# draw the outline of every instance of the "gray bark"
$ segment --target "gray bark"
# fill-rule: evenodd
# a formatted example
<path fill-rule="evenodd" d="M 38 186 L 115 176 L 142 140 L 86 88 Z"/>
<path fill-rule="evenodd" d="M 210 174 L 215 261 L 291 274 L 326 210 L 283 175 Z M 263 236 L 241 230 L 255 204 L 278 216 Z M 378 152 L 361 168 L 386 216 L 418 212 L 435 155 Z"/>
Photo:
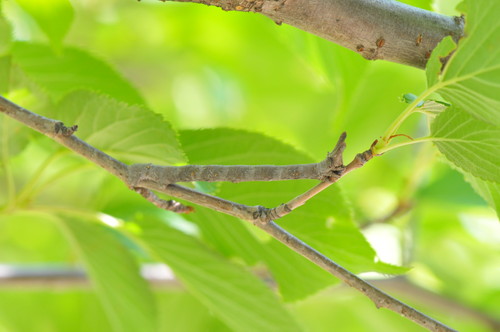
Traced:
<path fill-rule="evenodd" d="M 246 11 L 260 13 L 270 18 L 279 24 L 285 23 L 314 34 L 352 50 L 369 60 L 381 59 L 424 69 L 432 51 L 445 36 L 452 36 L 456 43 L 463 35 L 464 21 L 462 17 L 450 17 L 411 6 L 391 0 L 249 0 L 167 0 L 171 1 L 200 3 L 220 7 L 224 10 Z"/>

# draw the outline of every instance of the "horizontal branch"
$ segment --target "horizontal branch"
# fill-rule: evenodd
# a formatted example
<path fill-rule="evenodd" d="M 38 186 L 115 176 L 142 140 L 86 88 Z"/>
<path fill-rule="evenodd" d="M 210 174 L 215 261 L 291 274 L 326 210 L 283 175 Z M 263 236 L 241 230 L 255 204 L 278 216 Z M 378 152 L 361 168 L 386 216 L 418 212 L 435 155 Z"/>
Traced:
<path fill-rule="evenodd" d="M 280 227 L 272 221 L 282 214 L 286 214 L 353 170 L 358 168 L 373 157 L 373 150 L 376 140 L 368 150 L 359 154 L 345 167 L 342 161 L 342 155 L 345 148 L 345 133 L 341 135 L 335 148 L 332 152 L 331 160 L 335 167 L 334 177 L 327 179 L 306 193 L 275 209 L 269 209 L 259 206 L 248 206 L 228 201 L 215 196 L 207 195 L 179 185 L 154 181 L 154 179 L 140 180 L 141 187 L 137 187 L 137 183 L 129 183 L 129 167 L 77 138 L 73 134 L 77 127 L 67 127 L 59 121 L 49 119 L 28 111 L 0 96 L 0 111 L 51 138 L 102 167 L 119 178 L 131 188 L 156 205 L 165 208 L 178 208 L 190 213 L 191 209 L 161 199 L 147 189 L 154 190 L 204 206 L 251 222 L 295 251 L 330 273 L 369 297 L 378 308 L 385 307 L 433 331 L 454 331 L 451 329 L 381 291 L 337 264 Z"/>
<path fill-rule="evenodd" d="M 11 290 L 18 288 L 24 290 L 29 289 L 75 289 L 90 288 L 90 281 L 82 268 L 70 266 L 53 266 L 49 265 L 23 266 L 0 264 L 0 288 L 7 288 Z M 500 330 L 500 320 L 475 309 L 438 294 L 432 292 L 414 284 L 403 277 L 396 277 L 388 279 L 371 280 L 371 283 L 384 289 L 388 289 L 429 307 L 458 316 L 458 315 L 472 318 L 489 326 L 494 331 Z M 140 271 L 143 278 L 148 281 L 151 286 L 162 289 L 167 288 L 181 289 L 184 287 L 167 265 L 155 263 L 142 264 Z M 271 287 L 276 288 L 276 284 L 272 280 L 272 276 L 265 272 L 258 271 L 258 276 Z M 343 288 L 334 288 L 331 292 L 339 292 Z"/>
<path fill-rule="evenodd" d="M 301 164 L 277 166 L 278 165 L 233 165 L 229 166 L 219 165 L 198 165 L 176 166 L 162 166 L 150 164 L 136 164 L 130 165 L 128 169 L 129 173 L 127 181 L 133 186 L 141 187 L 143 183 L 150 181 L 166 184 L 181 182 L 191 182 L 195 181 L 214 182 L 219 182 L 223 181 L 236 183 L 250 181 L 275 181 L 305 179 L 312 179 L 324 181 L 331 181 L 335 178 L 340 177 L 344 171 L 344 166 L 342 162 L 342 154 L 345 148 L 345 142 L 346 134 L 343 133 L 335 147 L 322 162 L 309 164 Z"/>
<path fill-rule="evenodd" d="M 165 1 L 190 2 L 216 6 L 228 11 L 244 11 L 260 13 L 270 18 L 279 24 L 284 23 L 291 25 L 324 38 L 354 51 L 369 60 L 382 59 L 424 69 L 432 51 L 445 36 L 452 36 L 456 43 L 463 35 L 464 22 L 462 17 L 451 17 L 414 7 L 392 0 L 238 0 L 161 0 Z"/>

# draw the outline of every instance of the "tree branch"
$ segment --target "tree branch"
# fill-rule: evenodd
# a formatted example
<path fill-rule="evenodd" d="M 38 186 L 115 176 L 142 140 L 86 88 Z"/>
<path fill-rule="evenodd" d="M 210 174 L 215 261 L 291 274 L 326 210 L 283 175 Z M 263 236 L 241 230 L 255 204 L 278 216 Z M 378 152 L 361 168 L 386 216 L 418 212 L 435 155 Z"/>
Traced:
<path fill-rule="evenodd" d="M 342 154 L 345 148 L 346 133 L 342 133 L 335 147 L 322 162 L 310 164 L 302 164 L 278 166 L 274 165 L 233 165 L 229 166 L 215 165 L 162 166 L 150 164 L 134 164 L 129 166 L 128 183 L 134 186 L 140 187 L 147 182 L 169 183 L 200 181 L 209 182 L 219 182 L 224 181 L 238 183 L 236 182 L 257 181 L 275 181 L 305 179 L 314 179 L 324 181 L 329 181 L 340 176 L 344 171 L 344 166 L 342 162 Z"/>
<path fill-rule="evenodd" d="M 411 307 L 390 296 L 347 270 L 305 243 L 283 229 L 273 222 L 265 224 L 257 224 L 257 226 L 290 248 L 308 259 L 315 264 L 338 278 L 351 287 L 359 291 L 369 298 L 374 303 L 377 308 L 385 308 L 395 312 L 408 319 L 432 331 L 456 331 Z"/>
<path fill-rule="evenodd" d="M 450 17 L 411 6 L 392 0 L 216 0 L 160 0 L 169 1 L 200 3 L 219 7 L 226 11 L 244 11 L 260 13 L 274 20 L 277 24 L 286 23 L 331 41 L 354 51 L 358 53 L 368 60 L 382 59 L 424 69 L 432 51 L 443 38 L 450 35 L 457 42 L 463 35 L 464 21 L 462 17 Z"/>
<path fill-rule="evenodd" d="M 132 189 L 138 193 L 142 196 L 147 200 L 154 204 L 158 208 L 177 213 L 184 213 L 188 214 L 194 211 L 193 207 L 183 205 L 183 204 L 173 200 L 164 200 L 158 197 L 155 193 L 150 190 L 144 188 L 136 187 Z"/>
<path fill-rule="evenodd" d="M 88 277 L 83 269 L 70 266 L 24 266 L 20 266 L 5 264 L 0 264 L 0 288 L 7 288 L 11 290 L 17 288 L 24 290 L 28 288 L 42 289 L 85 289 L 90 288 Z M 414 284 L 403 277 L 397 277 L 389 279 L 373 280 L 372 283 L 384 289 L 389 289 L 424 305 L 428 307 L 432 307 L 442 312 L 469 317 L 489 326 L 493 332 L 500 330 L 500 320 L 483 312 L 455 301 L 442 295 L 434 293 Z M 162 289 L 166 288 L 183 289 L 182 284 L 168 267 L 162 264 L 154 263 L 152 264 L 142 264 L 141 269 L 141 274 L 153 287 Z M 276 284 L 272 281 L 272 277 L 266 273 L 256 272 L 258 276 L 271 287 L 276 288 Z M 331 292 L 338 292 L 343 288 L 333 288 Z"/>
<path fill-rule="evenodd" d="M 154 190 L 204 206 L 249 221 L 306 258 L 370 298 L 378 308 L 385 307 L 433 331 L 454 331 L 449 328 L 407 305 L 391 297 L 345 269 L 275 224 L 272 220 L 291 211 L 351 171 L 360 167 L 373 156 L 372 150 L 377 142 L 373 143 L 369 150 L 357 155 L 347 166 L 343 166 L 342 155 L 345 148 L 345 133 L 342 134 L 335 148 L 331 153 L 331 161 L 334 171 L 330 177 L 304 194 L 299 196 L 283 206 L 273 209 L 268 209 L 258 206 L 252 207 L 232 202 L 213 196 L 205 194 L 174 184 L 162 181 L 158 182 L 153 179 L 139 179 L 138 183 L 129 183 L 130 167 L 93 147 L 73 135 L 76 126 L 68 128 L 58 121 L 46 118 L 31 112 L 11 102 L 0 96 L 0 111 L 51 138 L 105 169 L 119 178 L 130 187 L 157 206 L 171 210 L 177 208 L 186 212 L 191 212 L 189 208 L 167 201 L 162 200 L 148 189 Z"/>

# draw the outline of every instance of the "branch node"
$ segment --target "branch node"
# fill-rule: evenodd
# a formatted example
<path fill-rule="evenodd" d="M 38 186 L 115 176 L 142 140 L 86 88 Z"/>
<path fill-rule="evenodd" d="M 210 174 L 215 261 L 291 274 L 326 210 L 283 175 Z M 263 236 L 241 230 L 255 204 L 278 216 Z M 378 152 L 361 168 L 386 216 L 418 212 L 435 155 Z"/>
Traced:
<path fill-rule="evenodd" d="M 67 137 L 72 136 L 74 132 L 76 132 L 78 128 L 78 125 L 74 125 L 70 127 L 66 127 L 63 122 L 57 122 L 54 127 L 55 134 L 60 136 Z"/>
<path fill-rule="evenodd" d="M 253 214 L 254 223 L 267 224 L 272 221 L 278 219 L 292 211 L 288 206 L 288 205 L 283 203 L 279 206 L 274 208 L 267 208 L 263 206 L 257 206 L 257 210 Z"/>
<path fill-rule="evenodd" d="M 327 154 L 326 163 L 326 169 L 320 179 L 323 182 L 335 182 L 343 175 L 345 168 L 343 164 L 343 153 L 346 147 L 345 139 L 347 135 L 344 131 L 340 136 L 338 141 L 335 147 L 332 151 Z"/>
<path fill-rule="evenodd" d="M 372 144 L 369 149 L 363 152 L 356 155 L 355 157 L 345 168 L 344 174 L 361 167 L 367 162 L 373 158 L 374 156 L 373 150 L 375 146 L 378 142 L 378 140 L 375 140 Z"/>

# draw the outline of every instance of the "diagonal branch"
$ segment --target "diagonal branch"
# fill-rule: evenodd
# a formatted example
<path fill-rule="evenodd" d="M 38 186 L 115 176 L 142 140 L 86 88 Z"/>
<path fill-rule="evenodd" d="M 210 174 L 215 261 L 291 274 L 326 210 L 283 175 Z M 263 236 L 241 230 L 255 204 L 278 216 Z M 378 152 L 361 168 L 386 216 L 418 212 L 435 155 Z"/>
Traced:
<path fill-rule="evenodd" d="M 188 214 L 194 211 L 194 207 L 186 206 L 174 200 L 164 200 L 158 197 L 155 193 L 150 190 L 144 188 L 136 187 L 132 189 L 137 192 L 147 200 L 154 204 L 158 208 L 177 213 L 184 213 Z"/>
<path fill-rule="evenodd" d="M 290 248 L 308 259 L 315 264 L 338 278 L 351 287 L 355 288 L 369 298 L 374 303 L 377 308 L 385 308 L 395 312 L 432 331 L 456 331 L 390 296 L 384 292 L 350 272 L 288 232 L 273 222 L 265 224 L 257 224 L 257 226 Z"/>
<path fill-rule="evenodd" d="M 372 150 L 376 142 L 372 145 L 370 149 L 358 155 L 345 167 L 342 162 L 342 154 L 345 147 L 345 134 L 342 134 L 336 147 L 332 152 L 331 161 L 334 166 L 330 177 L 304 194 L 299 196 L 283 206 L 273 209 L 267 209 L 257 206 L 248 206 L 232 202 L 213 196 L 197 192 L 179 185 L 150 180 L 140 180 L 140 188 L 128 182 L 130 167 L 86 143 L 73 135 L 77 127 L 66 127 L 61 122 L 43 117 L 27 110 L 0 96 L 0 111 L 49 137 L 73 151 L 105 169 L 119 178 L 130 187 L 157 206 L 169 210 L 178 209 L 182 212 L 191 212 L 191 208 L 183 206 L 176 202 L 162 200 L 148 189 L 154 190 L 204 206 L 249 221 L 309 260 L 364 294 L 372 300 L 378 308 L 385 307 L 433 331 L 453 331 L 453 330 L 381 291 L 342 267 L 308 245 L 284 230 L 272 221 L 276 217 L 287 214 L 293 209 L 301 205 L 310 198 L 336 181 L 349 172 L 360 167 L 373 156 Z"/>

